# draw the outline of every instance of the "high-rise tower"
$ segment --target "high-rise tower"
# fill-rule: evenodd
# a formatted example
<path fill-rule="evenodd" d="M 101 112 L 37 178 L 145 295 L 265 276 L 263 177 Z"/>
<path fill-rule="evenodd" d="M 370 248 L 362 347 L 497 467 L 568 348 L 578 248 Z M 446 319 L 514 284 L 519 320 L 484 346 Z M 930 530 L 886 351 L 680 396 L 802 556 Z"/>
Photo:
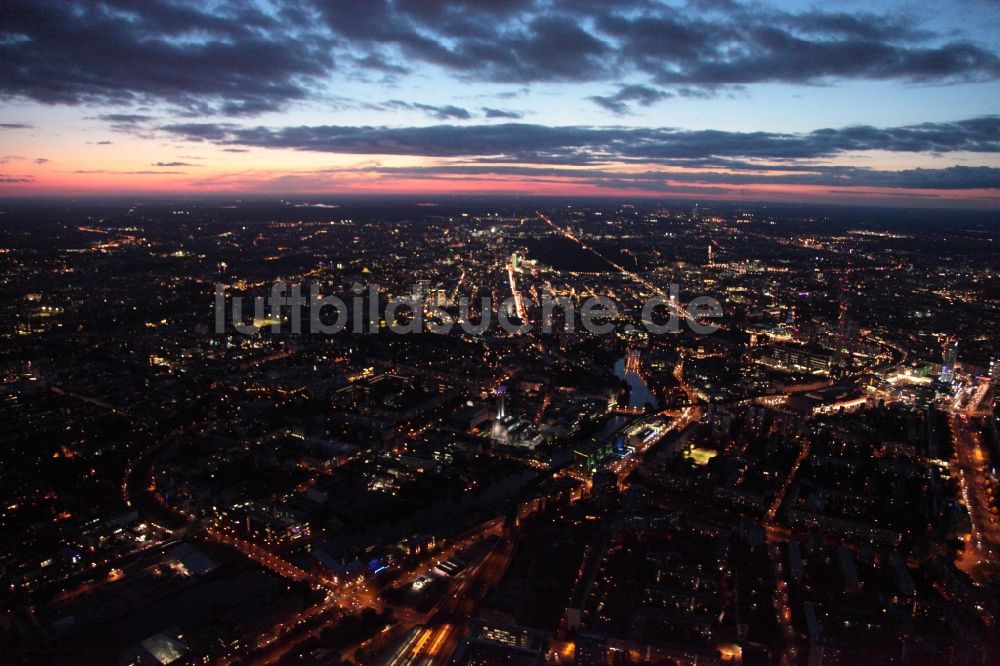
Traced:
<path fill-rule="evenodd" d="M 945 344 L 942 355 L 943 363 L 940 377 L 943 382 L 950 383 L 955 379 L 955 367 L 957 363 L 957 350 L 958 342 L 950 339 Z"/>

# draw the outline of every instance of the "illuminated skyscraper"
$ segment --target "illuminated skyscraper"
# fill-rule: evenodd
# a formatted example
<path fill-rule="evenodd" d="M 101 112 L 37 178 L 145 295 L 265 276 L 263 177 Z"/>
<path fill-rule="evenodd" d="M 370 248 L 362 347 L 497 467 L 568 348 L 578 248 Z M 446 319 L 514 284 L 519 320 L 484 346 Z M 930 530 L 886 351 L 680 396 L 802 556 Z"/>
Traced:
<path fill-rule="evenodd" d="M 951 383 L 955 377 L 955 368 L 957 361 L 957 341 L 953 341 L 949 340 L 946 344 L 943 351 L 943 360 L 941 374 L 941 380 L 946 383 Z"/>

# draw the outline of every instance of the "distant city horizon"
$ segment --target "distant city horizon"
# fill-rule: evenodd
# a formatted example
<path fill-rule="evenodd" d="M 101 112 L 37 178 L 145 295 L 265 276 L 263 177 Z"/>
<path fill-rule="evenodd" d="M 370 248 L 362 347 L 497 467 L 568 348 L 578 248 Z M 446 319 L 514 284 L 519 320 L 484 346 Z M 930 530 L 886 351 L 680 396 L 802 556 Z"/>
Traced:
<path fill-rule="evenodd" d="M 958 202 L 954 200 L 921 201 L 916 203 L 898 203 L 884 200 L 864 201 L 830 200 L 832 201 L 722 198 L 715 199 L 699 197 L 623 194 L 598 194 L 578 196 L 564 194 L 474 193 L 368 193 L 342 194 L 323 192 L 301 192 L 267 193 L 237 192 L 205 192 L 181 194 L 166 192 L 51 194 L 0 195 L 0 205 L 12 208 L 60 204 L 91 205 L 130 203 L 137 205 L 167 205 L 173 203 L 189 205 L 233 205 L 239 203 L 278 204 L 302 208 L 334 208 L 375 204 L 425 207 L 470 206 L 490 206 L 537 202 L 537 204 L 590 203 L 604 204 L 611 203 L 694 207 L 699 205 L 714 209 L 769 209 L 821 212 L 825 210 L 862 212 L 867 211 L 920 213 L 932 221 L 934 212 L 953 212 L 977 216 L 986 221 L 1000 221 L 990 200 Z M 869 221 L 874 225 L 883 224 L 885 220 L 874 218 Z"/>

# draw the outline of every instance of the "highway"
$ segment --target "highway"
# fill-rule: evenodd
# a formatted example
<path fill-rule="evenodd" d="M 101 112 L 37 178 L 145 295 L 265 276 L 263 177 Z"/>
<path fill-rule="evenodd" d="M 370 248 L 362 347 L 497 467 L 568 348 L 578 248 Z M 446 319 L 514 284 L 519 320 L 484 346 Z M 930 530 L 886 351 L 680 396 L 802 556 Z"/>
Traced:
<path fill-rule="evenodd" d="M 384 603 L 380 596 L 385 587 L 362 581 L 355 583 L 337 583 L 325 578 L 320 581 L 331 592 L 324 602 L 303 612 L 306 617 L 316 616 L 338 608 L 345 612 L 357 612 L 367 607 L 379 611 L 391 606 L 398 624 L 404 627 L 418 626 L 428 622 L 437 611 L 437 607 L 425 613 L 418 613 L 406 607 Z M 305 632 L 293 636 L 284 636 L 301 623 L 297 617 L 295 621 L 282 621 L 258 639 L 257 647 L 264 650 L 254 654 L 251 664 L 272 664 L 304 642 L 319 635 L 324 628 L 338 622 L 344 613 L 334 613 Z M 439 550 L 413 561 L 399 573 L 395 580 L 408 580 L 427 573 L 439 562 L 455 557 L 459 552 L 492 535 L 500 535 L 504 524 L 502 518 L 494 518 L 465 533 Z M 254 549 L 244 544 L 241 552 L 278 573 L 297 580 L 299 570 L 290 565 L 274 567 L 268 565 L 281 560 L 272 555 L 264 560 L 259 560 L 253 555 Z M 488 557 L 463 575 L 463 582 L 476 575 Z M 344 654 L 352 652 L 356 646 L 351 646 Z M 315 582 L 315 574 L 306 574 Z M 439 605 L 447 600 L 451 596 L 443 598 Z M 458 629 L 460 635 L 464 622 Z M 280 639 L 280 644 L 273 644 Z"/>
<path fill-rule="evenodd" d="M 791 485 L 798 470 L 809 454 L 810 446 L 809 441 L 805 440 L 801 444 L 800 452 L 788 474 L 783 481 L 770 506 L 767 513 L 768 523 L 774 523 L 778 511 L 788 490 Z"/>
<path fill-rule="evenodd" d="M 521 293 L 517 289 L 513 263 L 511 260 L 507 266 L 508 279 L 512 295 L 515 301 L 515 307 L 518 318 L 523 323 L 528 323 L 528 317 L 527 310 Z"/>
<path fill-rule="evenodd" d="M 796 645 L 796 634 L 792 620 L 792 613 L 784 567 L 784 560 L 780 546 L 778 542 L 769 538 L 769 557 L 776 583 L 776 587 L 773 599 L 777 625 L 782 631 L 781 643 L 778 663 L 784 666 L 790 663 L 798 663 Z"/>
<path fill-rule="evenodd" d="M 980 435 L 970 430 L 967 419 L 963 414 L 953 414 L 950 422 L 954 445 L 955 456 L 951 464 L 952 475 L 958 482 L 963 502 L 968 509 L 972 530 L 967 542 L 964 555 L 956 564 L 977 580 L 983 580 L 987 570 L 996 570 L 998 563 L 997 554 L 1000 547 L 1000 519 L 990 511 L 990 504 L 988 496 L 988 483 L 984 469 L 987 460 L 980 443 Z"/>
<path fill-rule="evenodd" d="M 688 401 L 693 404 L 697 404 L 704 396 L 686 382 L 684 378 L 684 353 L 678 354 L 678 360 L 674 368 L 673 375 L 678 384 L 688 397 Z"/>
<path fill-rule="evenodd" d="M 503 535 L 492 550 L 481 561 L 464 573 L 449 592 L 431 612 L 431 616 L 427 623 L 412 633 L 386 661 L 387 666 L 423 666 L 445 663 L 457 648 L 467 623 L 475 614 L 481 601 L 492 587 L 500 583 L 514 554 L 514 543 L 510 535 Z"/>
<path fill-rule="evenodd" d="M 679 319 L 685 319 L 696 321 L 695 317 L 687 310 L 678 303 L 671 299 L 670 295 L 652 283 L 636 273 L 607 258 L 575 236 L 569 231 L 558 226 L 547 216 L 536 210 L 536 214 L 554 230 L 562 235 L 567 239 L 577 244 L 583 249 L 593 254 L 601 259 L 624 275 L 648 289 L 655 294 L 666 301 Z"/>

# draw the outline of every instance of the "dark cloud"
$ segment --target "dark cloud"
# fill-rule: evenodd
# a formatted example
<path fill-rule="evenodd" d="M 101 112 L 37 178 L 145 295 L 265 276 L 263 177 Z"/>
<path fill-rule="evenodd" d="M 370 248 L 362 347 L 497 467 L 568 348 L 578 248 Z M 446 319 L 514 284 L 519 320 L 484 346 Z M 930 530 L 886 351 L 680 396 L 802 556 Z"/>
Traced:
<path fill-rule="evenodd" d="M 540 163 L 587 164 L 611 160 L 645 162 L 660 162 L 731 158 L 761 160 L 796 160 L 824 158 L 847 152 L 878 151 L 925 153 L 963 151 L 989 153 L 1000 153 L 1000 116 L 989 116 L 948 123 L 928 123 L 890 128 L 863 126 L 822 129 L 802 134 L 656 128 L 549 126 L 515 123 L 467 126 L 443 125 L 398 128 L 363 126 L 298 126 L 279 128 L 237 126 L 232 124 L 200 123 L 172 124 L 160 129 L 189 140 L 204 140 L 224 145 L 251 146 L 349 154 L 381 154 L 444 157 L 466 157 Z"/>
<path fill-rule="evenodd" d="M 333 34 L 369 48 L 373 45 L 391 50 L 380 54 L 381 59 L 394 57 L 397 64 L 418 61 L 439 66 L 483 80 L 511 82 L 581 80 L 608 68 L 611 49 L 604 41 L 581 27 L 577 17 L 543 8 L 540 2 L 485 1 L 435 2 L 391 2 L 387 0 L 341 0 L 337 2 L 319 3 L 319 12 Z"/>
<path fill-rule="evenodd" d="M 5 174 L 0 174 L 0 183 L 10 184 L 19 183 L 25 183 L 32 182 L 35 180 L 33 176 L 17 176 Z"/>
<path fill-rule="evenodd" d="M 511 90 L 497 93 L 495 97 L 499 99 L 513 99 L 525 95 L 529 92 L 529 88 L 525 86 L 515 90 Z"/>
<path fill-rule="evenodd" d="M 961 166 L 955 166 L 939 169 L 920 168 L 897 171 L 880 171 L 857 169 L 848 177 L 860 184 L 883 187 L 926 189 L 1000 189 L 1000 169 L 982 166 L 977 167 Z"/>
<path fill-rule="evenodd" d="M 172 161 L 170 162 L 156 162 L 150 165 L 152 166 L 159 167 L 186 167 L 197 166 L 192 164 L 184 162 L 176 161 Z"/>
<path fill-rule="evenodd" d="M 1000 189 L 1000 168 L 954 166 L 945 168 L 892 171 L 836 166 L 812 166 L 794 170 L 790 173 L 776 173 L 787 169 L 746 164 L 732 171 L 720 172 L 700 170 L 624 172 L 602 169 L 575 169 L 510 165 L 453 165 L 426 167 L 370 167 L 366 171 L 412 179 L 438 179 L 443 176 L 476 177 L 515 176 L 530 179 L 560 179 L 605 187 L 656 190 L 673 188 L 675 183 L 691 183 L 738 186 L 759 184 L 803 185 L 841 187 L 873 187 L 903 189 L 940 189 L 945 190 Z"/>
<path fill-rule="evenodd" d="M 210 114 L 253 115 L 284 108 L 290 102 L 329 97 L 335 83 L 345 78 L 399 77 L 428 64 L 442 68 L 460 80 L 504 83 L 625 81 L 642 89 L 639 80 L 654 83 L 662 94 L 690 95 L 761 82 L 820 83 L 850 79 L 926 82 L 982 81 L 1000 79 L 1000 59 L 995 51 L 952 34 L 937 34 L 896 15 L 809 10 L 787 11 L 726 1 L 696 2 L 677 8 L 652 0 L 612 2 L 557 0 L 274 0 L 266 6 L 229 0 L 207 3 L 196 0 L 127 2 L 123 0 L 7 0 L 0 30 L 0 95 L 54 103 L 138 104 L 153 101 L 166 103 L 191 116 Z M 593 99 L 616 114 L 643 98 L 618 99 L 622 92 Z M 460 118 L 460 110 L 435 112 L 429 104 L 423 111 L 437 118 Z M 114 123 L 139 123 L 141 114 L 120 113 Z"/>
<path fill-rule="evenodd" d="M 408 102 L 400 100 L 390 100 L 382 103 L 364 105 L 367 109 L 380 110 L 395 110 L 420 111 L 435 119 L 442 120 L 456 119 L 460 120 L 471 119 L 472 115 L 468 110 L 454 105 L 436 105 Z"/>
<path fill-rule="evenodd" d="M 240 129 L 238 125 L 226 123 L 177 123 L 164 126 L 161 129 L 184 137 L 189 139 L 202 140 L 206 140 L 216 142 L 222 142 L 226 139 L 230 132 L 234 132 Z"/>
<path fill-rule="evenodd" d="M 149 121 L 153 119 L 151 116 L 141 114 L 119 113 L 115 113 L 111 114 L 102 114 L 96 117 L 101 120 L 112 123 L 121 124 L 136 124 Z"/>
<path fill-rule="evenodd" d="M 996 55 L 970 43 L 954 42 L 939 47 L 925 48 L 905 48 L 886 42 L 856 39 L 809 40 L 774 27 L 762 26 L 755 30 L 752 40 L 738 56 L 702 58 L 681 69 L 652 65 L 648 69 L 658 83 L 665 85 L 677 83 L 699 85 L 744 84 L 767 82 L 813 83 L 833 79 L 899 79 L 918 82 L 996 79 L 1000 74 L 1000 60 Z"/>
<path fill-rule="evenodd" d="M 917 29 L 911 21 L 899 17 L 883 16 L 866 12 L 849 13 L 826 13 L 810 11 L 800 14 L 787 16 L 784 21 L 789 27 L 797 29 L 806 34 L 847 38 L 906 42 L 906 41 L 926 39 L 934 35 L 930 32 Z"/>
<path fill-rule="evenodd" d="M 16 161 L 28 161 L 27 157 L 20 155 L 8 155 L 0 157 L 0 165 Z M 31 160 L 35 165 L 41 165 L 51 162 L 48 158 L 39 157 Z"/>
<path fill-rule="evenodd" d="M 372 71 L 384 73 L 390 77 L 404 75 L 410 73 L 411 69 L 404 65 L 390 62 L 389 59 L 378 53 L 373 52 L 361 57 L 353 57 L 352 61 L 357 68 L 362 71 Z"/>
<path fill-rule="evenodd" d="M 144 128 L 148 123 L 155 119 L 151 116 L 143 114 L 121 113 L 109 113 L 96 116 L 96 119 L 109 123 L 110 128 L 115 131 L 126 133 L 130 133 L 142 136 Z"/>
<path fill-rule="evenodd" d="M 33 128 L 33 125 L 24 123 L 0 123 L 0 129 L 26 129 Z"/>
<path fill-rule="evenodd" d="M 296 25 L 240 2 L 207 3 L 148 0 L 136 4 L 124 0 L 9 0 L 4 3 L 0 49 L 0 94 L 51 103 L 132 103 L 153 100 L 164 101 L 192 113 L 249 114 L 278 109 L 291 100 L 308 98 L 319 79 L 325 79 L 333 67 L 328 38 L 307 32 L 308 23 Z"/>
<path fill-rule="evenodd" d="M 674 96 L 673 94 L 656 88 L 639 84 L 622 85 L 615 94 L 608 96 L 593 96 L 588 98 L 615 115 L 624 115 L 630 113 L 629 102 L 634 102 L 641 106 L 649 106 Z"/>
<path fill-rule="evenodd" d="M 717 12 L 707 14 L 664 7 L 653 11 L 625 13 L 606 12 L 597 19 L 598 30 L 615 37 L 621 44 L 620 54 L 629 65 L 652 76 L 660 85 L 714 86 L 778 81 L 782 82 L 813 83 L 839 79 L 897 79 L 917 81 L 991 80 L 1000 77 L 1000 57 L 983 47 L 960 40 L 943 40 L 927 31 L 918 30 L 897 17 L 861 13 L 852 15 L 811 11 L 798 14 L 728 3 L 716 7 Z"/>
<path fill-rule="evenodd" d="M 849 187 L 875 187 L 905 189 L 939 189 L 952 190 L 975 189 L 1000 189 L 1000 169 L 989 167 L 977 167 L 955 166 L 943 168 L 923 168 L 894 171 L 880 170 L 854 167 L 816 166 L 806 170 L 790 173 L 761 173 L 762 169 L 752 169 L 727 173 L 715 172 L 685 172 L 661 174 L 655 180 L 667 179 L 676 182 L 693 182 L 738 185 L 765 184 L 778 185 L 803 185 Z M 637 178 L 638 181 L 649 180 L 650 175 Z M 614 178 L 623 179 L 622 174 L 613 174 Z"/>
<path fill-rule="evenodd" d="M 516 111 L 487 107 L 482 107 L 482 112 L 486 118 L 518 119 L 523 118 L 523 114 Z"/>
<path fill-rule="evenodd" d="M 605 109 L 617 115 L 626 115 L 631 112 L 630 107 L 624 102 L 615 100 L 613 96 L 592 96 L 587 99 L 589 99 Z"/>
<path fill-rule="evenodd" d="M 126 175 L 172 175 L 180 175 L 186 173 L 182 171 L 145 170 L 123 171 L 115 171 L 99 169 L 95 169 L 91 170 L 76 170 L 71 173 L 77 174 L 103 174 Z"/>

